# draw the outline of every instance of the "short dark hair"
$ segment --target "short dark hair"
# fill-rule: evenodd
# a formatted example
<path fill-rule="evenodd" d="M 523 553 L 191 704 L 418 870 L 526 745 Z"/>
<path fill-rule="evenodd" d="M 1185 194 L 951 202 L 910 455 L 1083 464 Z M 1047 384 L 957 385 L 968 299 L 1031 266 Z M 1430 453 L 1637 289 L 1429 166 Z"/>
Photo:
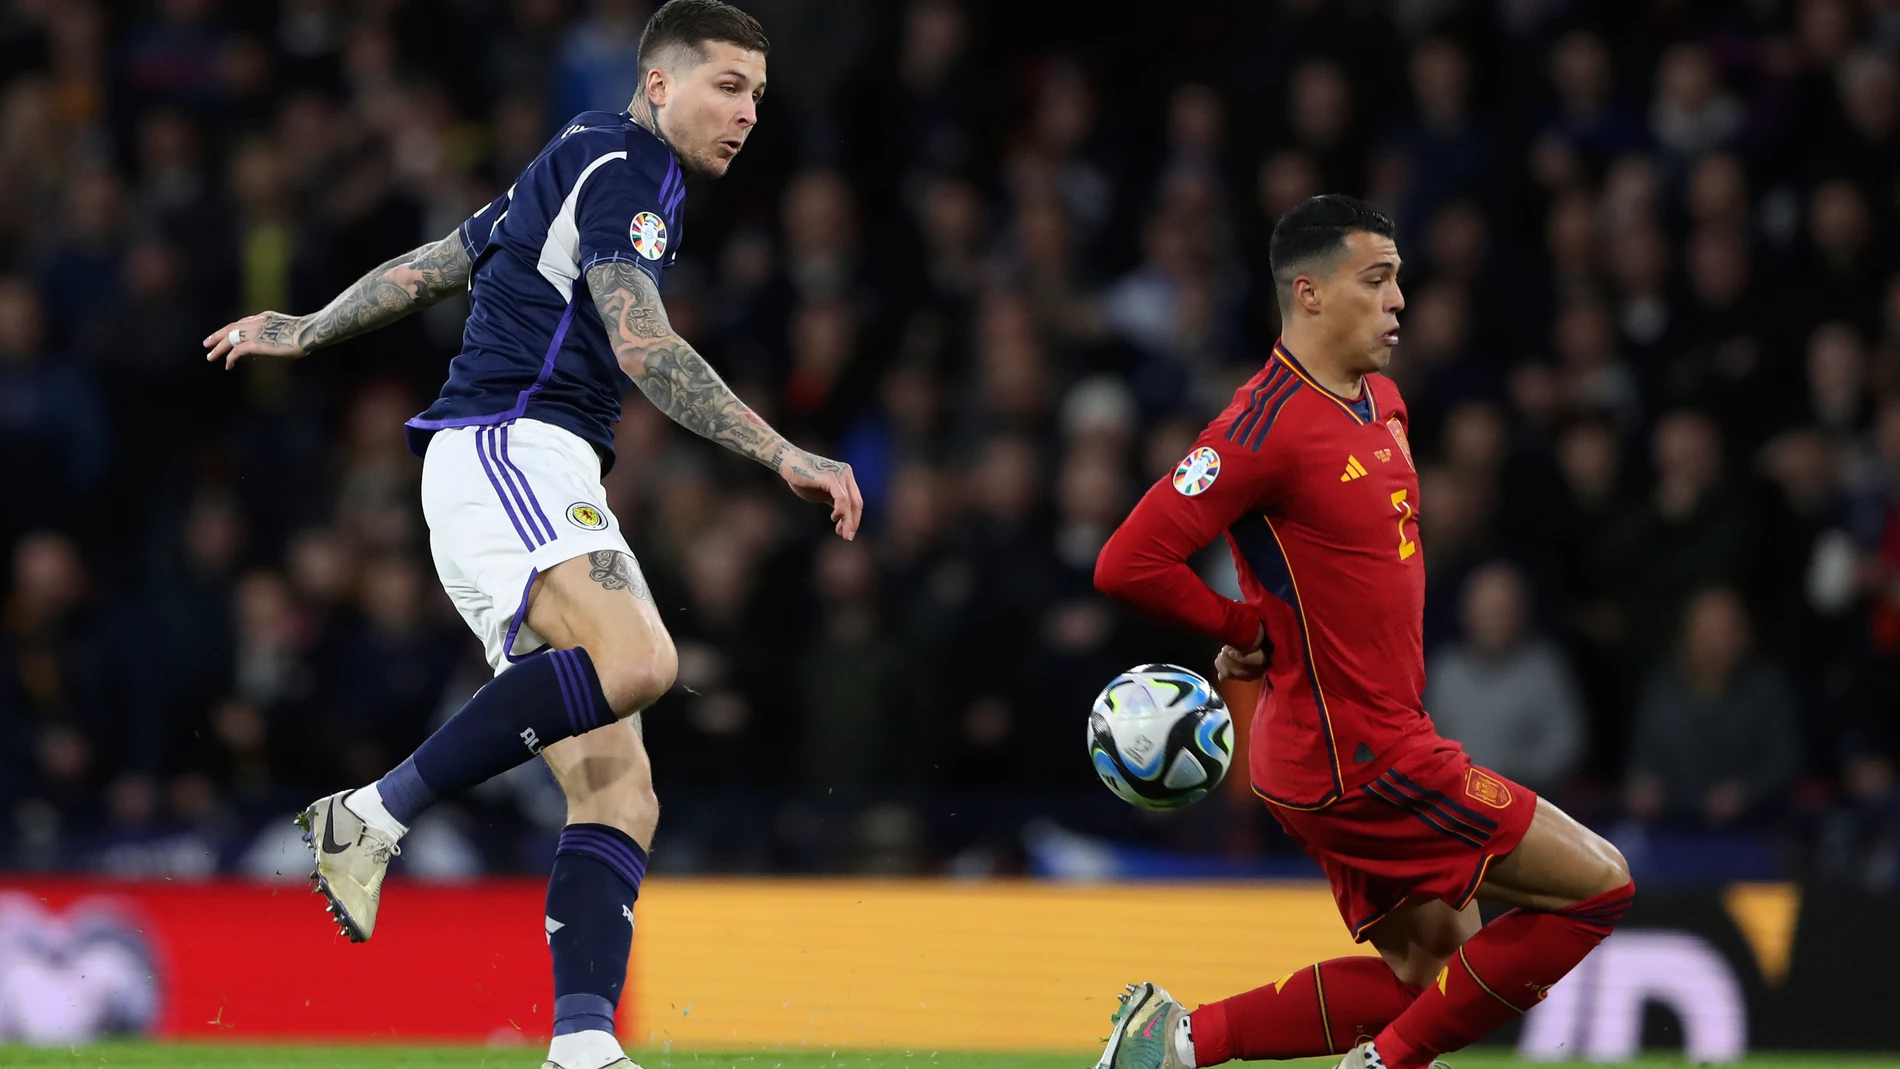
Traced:
<path fill-rule="evenodd" d="M 1276 222 L 1270 238 L 1269 258 L 1272 273 L 1282 307 L 1288 304 L 1294 279 L 1316 259 L 1336 255 L 1343 250 L 1348 236 L 1355 232 L 1367 232 L 1389 238 L 1395 235 L 1395 225 L 1392 219 L 1357 198 L 1341 194 L 1324 194 L 1309 198 L 1290 209 Z"/>
<path fill-rule="evenodd" d="M 658 54 L 669 47 L 686 46 L 698 51 L 703 61 L 706 42 L 718 41 L 731 44 L 743 49 L 768 54 L 770 46 L 761 26 L 754 17 L 737 7 L 722 0 L 667 0 L 648 20 L 642 32 L 638 55 L 642 72 L 651 69 Z"/>

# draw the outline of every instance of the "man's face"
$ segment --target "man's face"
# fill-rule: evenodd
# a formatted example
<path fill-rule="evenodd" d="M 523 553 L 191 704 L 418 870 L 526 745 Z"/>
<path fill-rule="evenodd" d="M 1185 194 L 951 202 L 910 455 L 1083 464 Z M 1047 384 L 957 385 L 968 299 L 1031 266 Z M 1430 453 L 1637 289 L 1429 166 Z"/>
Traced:
<path fill-rule="evenodd" d="M 726 42 L 710 41 L 703 45 L 704 60 L 693 49 L 679 48 L 661 68 L 648 72 L 646 90 L 655 108 L 660 131 L 689 173 L 711 178 L 722 176 L 757 123 L 757 106 L 766 86 L 766 61 L 764 55 Z"/>
<path fill-rule="evenodd" d="M 1393 239 L 1360 230 L 1347 235 L 1346 247 L 1329 276 L 1313 279 L 1323 328 L 1340 352 L 1356 357 L 1356 370 L 1364 372 L 1383 370 L 1399 337 L 1398 313 L 1406 304 L 1397 279 L 1401 263 Z"/>

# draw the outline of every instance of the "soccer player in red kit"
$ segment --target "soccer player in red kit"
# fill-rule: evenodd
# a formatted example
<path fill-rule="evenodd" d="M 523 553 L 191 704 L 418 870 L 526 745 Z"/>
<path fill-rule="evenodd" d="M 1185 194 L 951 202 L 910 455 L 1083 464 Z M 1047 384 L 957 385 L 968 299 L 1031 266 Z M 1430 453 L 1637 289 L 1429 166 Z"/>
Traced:
<path fill-rule="evenodd" d="M 1421 506 L 1403 398 L 1382 371 L 1398 341 L 1399 263 L 1392 221 L 1351 197 L 1326 195 L 1298 204 L 1275 225 L 1269 252 L 1284 332 L 1272 355 L 1201 435 L 1174 473 L 1152 487 L 1100 553 L 1095 580 L 1102 591 L 1225 643 L 1215 664 L 1222 679 L 1264 679 L 1247 755 L 1253 788 L 1293 839 L 1323 866 L 1348 929 L 1380 954 L 1319 962 L 1263 987 L 1189 1011 L 1152 982 L 1130 986 L 1099 1069 L 1183 1069 L 1245 1059 L 1343 1055 L 1340 1069 L 1420 1069 L 1532 1007 L 1620 922 L 1634 895 L 1630 873 L 1617 849 L 1520 785 L 1474 764 L 1458 744 L 1439 737 L 1422 704 L 1424 565 L 1416 518 Z M 1229 542 L 1246 601 L 1232 602 L 1209 589 L 1185 562 L 1222 533 Z M 1482 928 L 1477 899 L 1515 907 Z"/>

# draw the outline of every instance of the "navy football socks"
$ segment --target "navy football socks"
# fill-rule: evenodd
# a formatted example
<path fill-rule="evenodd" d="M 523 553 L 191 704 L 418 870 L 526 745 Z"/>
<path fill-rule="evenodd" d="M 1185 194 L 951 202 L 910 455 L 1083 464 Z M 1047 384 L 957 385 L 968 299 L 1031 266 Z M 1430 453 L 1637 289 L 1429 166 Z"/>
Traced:
<path fill-rule="evenodd" d="M 633 928 L 633 909 L 647 865 L 647 852 L 628 834 L 609 825 L 585 823 L 566 826 L 560 837 L 549 885 L 546 907 L 546 930 L 552 959 L 555 986 L 554 1033 L 556 1037 L 583 1031 L 614 1032 L 615 1012 L 627 971 Z"/>
<path fill-rule="evenodd" d="M 484 686 L 452 717 L 423 742 L 416 752 L 376 783 L 377 791 L 390 816 L 407 826 L 438 796 L 471 788 L 532 758 L 546 745 L 593 730 L 614 720 L 588 652 L 578 648 L 551 651 L 512 666 Z"/>

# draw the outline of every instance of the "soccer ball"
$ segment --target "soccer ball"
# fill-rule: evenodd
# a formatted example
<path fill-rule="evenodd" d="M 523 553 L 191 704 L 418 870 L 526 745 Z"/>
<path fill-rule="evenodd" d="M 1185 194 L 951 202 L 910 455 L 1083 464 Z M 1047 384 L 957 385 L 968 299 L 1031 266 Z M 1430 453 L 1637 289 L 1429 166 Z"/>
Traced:
<path fill-rule="evenodd" d="M 1222 781 L 1231 763 L 1233 751 L 1233 722 L 1226 704 L 1205 678 L 1187 669 L 1167 664 L 1146 664 L 1117 676 L 1099 694 L 1089 715 L 1088 744 L 1091 762 L 1100 778 L 1118 797 L 1137 807 L 1156 810 L 1177 808 L 1198 801 Z"/>

